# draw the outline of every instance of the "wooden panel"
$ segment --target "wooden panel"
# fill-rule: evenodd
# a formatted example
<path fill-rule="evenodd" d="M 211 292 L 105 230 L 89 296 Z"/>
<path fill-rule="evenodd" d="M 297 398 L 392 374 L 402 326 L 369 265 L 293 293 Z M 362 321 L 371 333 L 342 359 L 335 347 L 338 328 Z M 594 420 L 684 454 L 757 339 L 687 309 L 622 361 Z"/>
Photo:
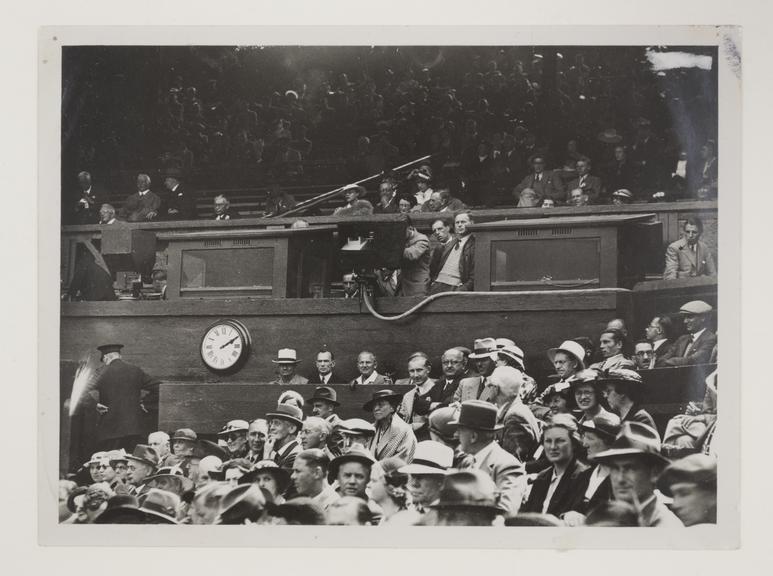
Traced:
<path fill-rule="evenodd" d="M 159 417 L 159 429 L 171 431 L 184 427 L 190 427 L 200 434 L 214 434 L 230 419 L 243 419 L 250 421 L 256 418 L 265 418 L 266 413 L 274 410 L 280 395 L 287 390 L 295 390 L 308 399 L 313 393 L 315 386 L 287 386 L 241 383 L 215 384 L 197 384 L 165 383 L 160 386 Z M 372 421 L 372 414 L 363 410 L 363 404 L 371 399 L 372 395 L 378 388 L 371 386 L 362 386 L 352 390 L 346 385 L 336 385 L 337 398 L 341 405 L 336 412 L 343 419 L 356 417 Z M 405 393 L 411 386 L 393 386 L 392 389 Z M 310 406 L 306 405 L 306 414 L 310 416 Z"/>

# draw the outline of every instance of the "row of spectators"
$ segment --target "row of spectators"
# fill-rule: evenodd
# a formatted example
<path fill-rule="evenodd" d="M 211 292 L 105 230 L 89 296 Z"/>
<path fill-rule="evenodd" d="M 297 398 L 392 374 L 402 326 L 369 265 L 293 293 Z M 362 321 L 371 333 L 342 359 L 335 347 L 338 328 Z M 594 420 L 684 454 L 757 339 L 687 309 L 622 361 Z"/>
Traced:
<path fill-rule="evenodd" d="M 620 328 L 607 328 L 598 339 L 605 360 L 588 365 L 585 346 L 571 339 L 546 352 L 557 372 L 551 384 L 540 393 L 527 373 L 522 350 L 509 338 L 479 338 L 471 349 L 454 346 L 441 356 L 442 377 L 430 379 L 431 359 L 420 351 L 408 357 L 408 378 L 393 383 L 378 374 L 375 353 L 361 352 L 357 363 L 361 374 L 349 386 L 370 386 L 374 391 L 362 408 L 373 420 L 339 418 L 334 356 L 326 350 L 317 355 L 317 387 L 306 396 L 290 389 L 280 395 L 274 410 L 250 422 L 234 418 L 223 425 L 214 443 L 189 428 L 151 433 L 146 444 L 135 423 L 149 379 L 139 369 L 124 363 L 118 345 L 100 347 L 106 365 L 91 393 L 103 418 L 100 448 L 70 479 L 61 482 L 60 521 L 68 523 L 124 523 L 400 525 L 684 526 L 716 522 L 716 456 L 711 444 L 716 428 L 716 372 L 707 381 L 705 400 L 671 419 L 662 435 L 642 403 L 645 381 L 622 351 L 625 338 Z M 690 333 L 671 343 L 656 340 L 655 364 L 678 366 L 706 362 L 705 350 L 717 344 L 706 323 L 712 307 L 695 300 L 680 308 Z M 298 362 L 292 349 L 283 349 L 274 361 L 280 368 L 279 384 L 308 384 L 292 377 Z M 114 375 L 121 375 L 120 387 L 113 386 Z"/>
<path fill-rule="evenodd" d="M 152 126 L 162 150 L 138 164 L 179 171 L 202 188 L 263 185 L 269 178 L 284 184 L 320 176 L 307 169 L 311 164 L 338 163 L 337 181 L 356 181 L 425 154 L 433 154 L 433 167 L 441 178 L 457 177 L 466 183 L 465 202 L 474 205 L 509 203 L 512 189 L 528 175 L 533 154 L 543 154 L 547 165 L 573 180 L 580 157 L 592 158 L 598 176 L 603 177 L 608 194 L 624 188 L 643 201 L 661 191 L 673 197 L 709 197 L 715 193 L 707 160 L 716 156 L 716 146 L 706 159 L 701 148 L 713 134 L 717 107 L 706 84 L 707 72 L 686 69 L 655 74 L 643 48 L 567 49 L 567 55 L 528 48 L 438 48 L 422 63 L 404 47 L 350 48 L 350 53 L 314 48 L 315 52 L 286 48 L 237 49 L 162 49 L 171 69 L 157 77 L 163 98 L 142 110 L 146 126 Z M 118 103 L 100 99 L 80 107 L 73 124 L 83 123 L 85 133 L 67 146 L 99 149 L 110 122 L 90 122 L 89 115 L 105 114 L 99 107 Z M 96 172 L 109 173 L 115 166 L 88 155 L 71 155 L 79 158 L 78 166 L 94 166 Z M 114 135 L 111 141 L 119 156 L 134 156 L 134 139 Z M 84 98 L 96 98 L 103 79 L 97 67 Z M 251 84 L 247 79 L 268 69 L 274 72 Z M 215 170 L 215 181 L 204 183 L 204 172 Z M 138 102 L 126 101 L 123 107 L 138 107 Z"/>

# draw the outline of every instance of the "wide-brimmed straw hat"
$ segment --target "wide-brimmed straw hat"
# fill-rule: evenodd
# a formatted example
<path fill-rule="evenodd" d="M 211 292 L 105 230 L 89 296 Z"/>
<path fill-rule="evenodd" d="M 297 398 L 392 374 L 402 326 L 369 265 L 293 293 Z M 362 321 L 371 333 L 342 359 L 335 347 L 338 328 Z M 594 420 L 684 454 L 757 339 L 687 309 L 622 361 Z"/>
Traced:
<path fill-rule="evenodd" d="M 300 362 L 297 358 L 297 353 L 295 349 L 283 348 L 278 351 L 276 359 L 272 359 L 272 363 L 279 364 L 297 364 Z"/>
<path fill-rule="evenodd" d="M 473 360 L 487 358 L 496 359 L 497 347 L 495 338 L 483 338 L 474 340 L 473 352 L 469 354 L 469 358 Z"/>

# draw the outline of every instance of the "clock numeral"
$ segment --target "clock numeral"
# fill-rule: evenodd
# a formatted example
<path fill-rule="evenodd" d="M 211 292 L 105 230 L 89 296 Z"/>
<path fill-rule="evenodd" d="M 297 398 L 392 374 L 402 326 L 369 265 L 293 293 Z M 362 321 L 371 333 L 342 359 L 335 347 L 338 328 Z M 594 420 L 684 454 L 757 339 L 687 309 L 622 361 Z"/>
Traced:
<path fill-rule="evenodd" d="M 235 349 L 232 353 L 233 358 L 238 356 L 238 353 Z"/>
<path fill-rule="evenodd" d="M 209 349 L 207 350 L 212 349 L 212 345 L 207 345 L 206 348 Z"/>
<path fill-rule="evenodd" d="M 241 348 L 241 345 L 239 341 L 237 341 L 234 343 L 234 347 L 237 349 Z"/>

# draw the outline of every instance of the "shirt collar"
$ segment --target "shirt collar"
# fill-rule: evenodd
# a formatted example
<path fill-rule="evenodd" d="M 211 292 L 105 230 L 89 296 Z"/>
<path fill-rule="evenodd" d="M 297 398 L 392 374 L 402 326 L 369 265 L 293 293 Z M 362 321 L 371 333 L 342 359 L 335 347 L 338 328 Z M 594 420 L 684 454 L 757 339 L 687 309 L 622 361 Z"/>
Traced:
<path fill-rule="evenodd" d="M 696 332 L 692 335 L 692 341 L 695 342 L 700 336 L 704 331 L 705 333 L 706 328 L 704 328 Z"/>
<path fill-rule="evenodd" d="M 141 197 L 145 195 L 148 191 L 149 190 L 145 190 L 143 191 L 138 191 L 138 192 Z"/>
<path fill-rule="evenodd" d="M 357 379 L 361 385 L 367 384 L 371 384 L 376 379 L 378 375 L 377 371 L 374 371 L 367 379 L 363 380 L 363 376 L 361 374 Z"/>
<path fill-rule="evenodd" d="M 668 339 L 663 338 L 661 339 L 656 340 L 651 344 L 653 345 L 653 349 L 656 350 L 660 345 Z"/>

